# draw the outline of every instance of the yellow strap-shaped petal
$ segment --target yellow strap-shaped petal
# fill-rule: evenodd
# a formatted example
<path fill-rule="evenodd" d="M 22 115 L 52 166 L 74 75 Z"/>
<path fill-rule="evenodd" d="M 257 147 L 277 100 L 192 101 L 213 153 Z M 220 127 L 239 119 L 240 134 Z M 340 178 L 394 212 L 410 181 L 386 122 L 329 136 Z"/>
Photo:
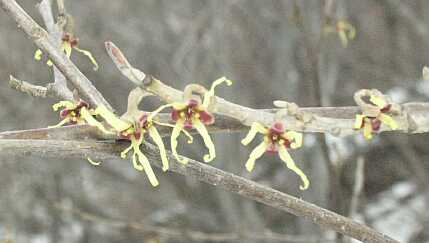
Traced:
<path fill-rule="evenodd" d="M 310 183 L 310 182 L 304 172 L 298 167 L 296 165 L 292 158 L 285 147 L 283 146 L 279 146 L 279 155 L 281 159 L 281 160 L 285 162 L 287 167 L 294 172 L 301 178 L 303 185 L 299 185 L 301 190 L 305 190 L 309 187 Z"/>
<path fill-rule="evenodd" d="M 196 119 L 194 119 L 193 122 L 195 128 L 199 133 L 203 139 L 204 143 L 207 148 L 209 152 L 208 154 L 205 154 L 203 158 L 205 162 L 209 162 L 213 160 L 216 157 L 215 146 L 205 126 L 200 120 Z"/>
<path fill-rule="evenodd" d="M 103 105 L 99 105 L 94 112 L 95 115 L 99 115 L 111 126 L 118 132 L 123 131 L 131 127 L 132 125 L 120 119 L 113 113 L 104 106 Z"/>
<path fill-rule="evenodd" d="M 111 134 L 113 133 L 105 129 L 105 128 L 103 125 L 103 124 L 96 120 L 86 107 L 82 107 L 80 111 L 81 116 L 89 125 L 97 127 L 100 130 L 104 133 L 107 134 Z"/>
<path fill-rule="evenodd" d="M 72 49 L 71 44 L 67 42 L 63 42 L 61 46 L 61 49 L 65 54 L 69 59 L 71 57 Z"/>
<path fill-rule="evenodd" d="M 56 128 L 61 127 L 66 124 L 70 122 L 70 117 L 69 119 L 68 117 L 64 119 L 57 124 L 53 126 L 48 126 L 48 128 Z"/>
<path fill-rule="evenodd" d="M 347 35 L 345 31 L 339 31 L 338 34 L 341 41 L 343 47 L 347 47 L 348 45 L 348 39 Z"/>
<path fill-rule="evenodd" d="M 293 131 L 289 131 L 287 132 L 286 133 L 286 138 L 289 140 L 293 140 L 293 141 L 290 145 L 291 148 L 294 149 L 301 147 L 303 142 L 303 137 L 302 133 L 300 133 Z"/>
<path fill-rule="evenodd" d="M 354 126 L 354 129 L 359 129 L 361 128 L 364 121 L 365 116 L 363 115 L 356 115 Z"/>
<path fill-rule="evenodd" d="M 40 61 L 42 59 L 43 53 L 40 49 L 37 49 L 34 54 L 34 58 L 35 60 Z"/>
<path fill-rule="evenodd" d="M 95 166 L 99 166 L 101 163 L 102 162 L 97 162 L 93 161 L 90 157 L 87 157 L 88 162 L 93 165 Z"/>
<path fill-rule="evenodd" d="M 64 107 L 64 108 L 68 109 L 72 109 L 76 108 L 76 107 L 75 103 L 74 103 L 70 101 L 61 101 L 57 103 L 52 106 L 52 107 L 54 111 L 58 111 L 60 109 Z"/>
<path fill-rule="evenodd" d="M 188 159 L 186 158 L 181 158 L 177 152 L 178 141 L 177 141 L 180 134 L 183 129 L 184 123 L 183 125 L 183 121 L 177 121 L 176 124 L 173 129 L 172 132 L 170 139 L 172 153 L 175 158 L 181 163 L 183 164 L 187 164 L 188 163 Z"/>
<path fill-rule="evenodd" d="M 149 120 L 147 121 L 152 121 L 154 117 L 160 113 L 160 112 L 166 108 L 174 106 L 171 104 L 165 104 L 167 105 L 163 105 L 159 107 L 154 111 L 151 112 L 147 119 Z"/>
<path fill-rule="evenodd" d="M 131 138 L 131 144 L 130 146 L 133 150 L 133 154 L 132 158 L 133 166 L 136 170 L 141 171 L 142 171 L 145 169 L 139 161 L 138 155 L 139 147 L 141 143 L 139 139 L 138 141 L 133 135 Z M 125 157 L 123 157 L 124 159 L 126 156 L 126 150 L 130 151 L 130 148 L 128 148 L 121 152 L 121 158 L 122 156 L 122 153 L 125 153 Z"/>
<path fill-rule="evenodd" d="M 167 171 L 169 168 L 169 164 L 164 144 L 162 139 L 156 128 L 154 126 L 150 126 L 148 132 L 150 136 L 155 143 L 158 147 L 159 149 L 163 167 L 162 166 L 163 171 Z"/>
<path fill-rule="evenodd" d="M 89 58 L 91 62 L 94 66 L 93 70 L 98 70 L 99 66 L 97 62 L 91 53 L 92 52 L 90 52 L 86 50 L 81 49 L 77 47 L 74 47 L 75 50 L 82 53 L 83 54 Z"/>
<path fill-rule="evenodd" d="M 120 157 L 123 159 L 125 159 L 127 157 L 127 153 L 132 149 L 133 149 L 133 145 L 131 144 L 130 146 L 125 149 L 120 153 Z"/>
<path fill-rule="evenodd" d="M 194 143 L 193 142 L 193 138 L 191 134 L 187 131 L 183 129 L 182 131 L 188 138 L 188 142 L 187 140 L 188 144 Z M 175 126 L 176 125 L 166 123 L 158 122 L 160 121 L 153 120 L 154 123 L 158 125 L 174 128 Z"/>
<path fill-rule="evenodd" d="M 219 85 L 225 82 L 228 86 L 231 86 L 233 82 L 225 77 L 221 77 L 213 82 L 209 91 L 207 91 L 204 95 L 202 107 L 203 106 L 206 110 L 210 104 L 211 97 L 212 98 L 215 94 L 215 88 Z"/>
<path fill-rule="evenodd" d="M 148 160 L 146 156 L 141 152 L 140 147 L 143 137 L 144 136 L 141 136 L 138 142 L 132 142 L 134 149 L 134 154 L 138 156 L 138 160 L 141 165 L 143 166 L 143 170 L 144 170 L 151 184 L 155 187 L 159 185 L 159 181 L 158 181 Z"/>
<path fill-rule="evenodd" d="M 382 98 L 378 96 L 372 95 L 370 97 L 370 101 L 374 104 L 381 109 L 385 107 L 387 104 L 387 102 Z"/>
<path fill-rule="evenodd" d="M 268 133 L 268 129 L 266 128 L 261 124 L 257 122 L 253 122 L 248 133 L 245 138 L 241 140 L 241 143 L 246 146 L 247 145 L 253 140 L 257 133 L 261 133 L 264 134 Z"/>
<path fill-rule="evenodd" d="M 186 108 L 187 106 L 187 104 L 182 102 L 173 102 L 172 104 L 171 102 L 171 107 L 172 105 L 173 109 L 177 110 L 181 110 Z"/>
<path fill-rule="evenodd" d="M 364 137 L 367 141 L 368 140 L 372 139 L 373 135 L 372 134 L 373 132 L 371 123 L 368 121 L 364 121 L 364 130 L 363 128 Z"/>
<path fill-rule="evenodd" d="M 264 141 L 265 142 L 261 142 L 258 146 L 254 148 L 250 154 L 248 159 L 245 165 L 246 169 L 250 172 L 254 169 L 255 163 L 256 160 L 262 156 L 265 152 L 268 146 L 268 144 Z"/>
<path fill-rule="evenodd" d="M 380 113 L 378 117 L 380 120 L 381 121 L 385 124 L 389 126 L 392 130 L 395 130 L 399 128 L 399 127 L 397 123 L 391 116 L 381 113 Z"/>

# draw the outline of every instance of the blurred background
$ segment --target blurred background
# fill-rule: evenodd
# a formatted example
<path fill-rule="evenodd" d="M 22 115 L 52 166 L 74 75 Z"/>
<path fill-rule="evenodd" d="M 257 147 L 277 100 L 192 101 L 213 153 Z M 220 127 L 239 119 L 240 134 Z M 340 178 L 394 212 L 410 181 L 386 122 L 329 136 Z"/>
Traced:
<path fill-rule="evenodd" d="M 117 44 L 134 65 L 179 89 L 189 83 L 196 82 L 209 86 L 217 77 L 226 76 L 237 82 L 231 87 L 218 89 L 218 94 L 231 101 L 255 108 L 270 108 L 274 99 L 286 100 L 302 106 L 341 106 L 354 105 L 352 95 L 360 88 L 376 88 L 390 95 L 395 102 L 426 101 L 429 95 L 429 85 L 421 80 L 421 70 L 429 58 L 429 52 L 425 52 L 429 39 L 429 2 L 425 0 L 399 1 L 353 0 L 225 0 L 211 1 L 189 0 L 172 1 L 162 0 L 66 1 L 67 11 L 74 16 L 81 48 L 91 50 L 100 65 L 99 71 L 93 71 L 91 63 L 83 56 L 74 52 L 72 59 L 119 112 L 125 112 L 127 95 L 134 86 L 120 74 L 104 51 L 104 42 L 110 40 Z M 329 242 L 334 236 L 310 222 L 185 177 L 155 169 L 161 185 L 153 189 L 144 175 L 135 171 L 129 161 L 105 161 L 100 167 L 93 167 L 87 161 L 44 159 L 36 157 L 0 157 L 0 241 L 9 239 L 13 242 L 146 242 Z M 253 173 L 246 172 L 243 166 L 252 148 L 240 146 L 240 140 L 245 134 L 223 134 L 214 136 L 218 155 L 212 165 L 362 221 L 402 242 L 428 242 L 429 216 L 427 211 L 429 158 L 427 134 L 411 135 L 385 133 L 368 142 L 357 136 L 342 138 L 311 134 L 305 136 L 305 147 L 290 153 L 311 179 L 312 186 L 304 193 L 298 189 L 300 181 L 276 156 L 265 156 L 259 160 Z M 45 64 L 32 59 L 36 48 L 5 13 L 0 13 L 0 131 L 45 127 L 58 123 L 58 116 L 51 108 L 56 99 L 36 99 L 8 88 L 9 75 L 41 85 L 52 81 L 52 71 Z M 348 23 L 356 28 L 356 37 L 343 47 L 337 31 L 339 22 Z M 193 145 L 180 147 L 182 153 L 199 160 L 205 150 L 197 136 Z M 44 24 L 35 8 L 36 0 L 18 1 L 39 23 Z M 339 179 L 336 188 L 329 187 L 327 160 L 335 166 Z M 142 109 L 151 110 L 161 103 L 155 97 L 143 102 Z M 361 194 L 354 190 L 357 181 L 363 185 Z M 356 175 L 364 175 L 363 180 L 356 180 Z"/>

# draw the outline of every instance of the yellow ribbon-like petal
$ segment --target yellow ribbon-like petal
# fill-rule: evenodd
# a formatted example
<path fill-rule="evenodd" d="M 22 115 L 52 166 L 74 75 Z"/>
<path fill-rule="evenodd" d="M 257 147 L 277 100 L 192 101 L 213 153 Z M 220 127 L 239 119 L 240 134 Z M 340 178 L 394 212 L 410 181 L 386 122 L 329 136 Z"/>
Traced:
<path fill-rule="evenodd" d="M 233 82 L 225 77 L 221 77 L 213 82 L 209 91 L 207 91 L 204 95 L 202 107 L 203 106 L 206 110 L 210 104 L 211 97 L 212 98 L 215 94 L 215 88 L 219 85 L 223 83 L 225 83 L 229 86 L 231 86 Z"/>
<path fill-rule="evenodd" d="M 175 158 L 181 163 L 183 164 L 187 164 L 188 163 L 188 159 L 186 158 L 181 158 L 177 152 L 178 141 L 177 140 L 180 134 L 183 129 L 184 123 L 183 125 L 183 121 L 178 120 L 172 131 L 172 133 L 170 139 L 172 153 Z"/>
<path fill-rule="evenodd" d="M 371 123 L 368 121 L 364 120 L 364 127 L 363 131 L 364 133 L 364 138 L 367 140 L 373 139 L 371 138 L 373 137 L 372 132 L 373 132 Z"/>
<path fill-rule="evenodd" d="M 252 123 L 251 127 L 248 133 L 245 138 L 241 140 L 241 143 L 246 146 L 247 145 L 253 140 L 257 133 L 261 133 L 264 134 L 268 133 L 268 129 L 266 128 L 261 124 L 257 122 L 253 122 L 255 123 Z"/>
<path fill-rule="evenodd" d="M 134 151 L 133 162 L 134 165 L 136 165 L 136 162 L 134 158 L 137 156 L 139 164 L 141 165 L 137 168 L 141 168 L 141 170 L 144 170 L 151 184 L 155 187 L 159 185 L 159 181 L 158 181 L 148 160 L 146 156 L 141 152 L 140 147 L 141 144 L 143 139 L 142 135 L 137 142 L 135 139 L 132 139 L 132 143 Z"/>
<path fill-rule="evenodd" d="M 268 144 L 264 141 L 265 142 L 261 142 L 257 147 L 256 146 L 250 154 L 248 159 L 245 165 L 247 171 L 251 172 L 254 168 L 255 164 L 255 161 L 262 156 L 265 152 L 268 146 Z"/>
<path fill-rule="evenodd" d="M 173 102 L 172 104 L 171 102 L 171 107 L 172 105 L 173 109 L 178 110 L 182 110 L 186 108 L 187 106 L 188 105 L 182 102 Z"/>
<path fill-rule="evenodd" d="M 193 122 L 193 124 L 195 128 L 199 133 L 203 139 L 204 143 L 207 148 L 209 152 L 208 154 L 204 155 L 203 159 L 204 159 L 205 162 L 209 162 L 213 160 L 216 157 L 215 146 L 206 128 L 202 122 L 198 119 L 194 119 Z"/>
<path fill-rule="evenodd" d="M 91 62 L 94 66 L 93 70 L 98 70 L 99 66 L 97 62 L 91 53 L 92 52 L 90 52 L 86 50 L 81 49 L 77 47 L 74 47 L 75 50 L 83 54 L 89 58 Z"/>
<path fill-rule="evenodd" d="M 279 146 L 279 155 L 281 159 L 281 160 L 285 162 L 287 167 L 294 172 L 301 178 L 303 185 L 299 185 L 301 190 L 305 190 L 309 187 L 310 183 L 310 182 L 304 172 L 298 167 L 296 165 L 292 158 L 285 147 L 283 146 Z"/>
<path fill-rule="evenodd" d="M 48 126 L 48 128 L 56 128 L 61 127 L 66 124 L 70 122 L 71 121 L 70 118 L 68 118 L 68 117 L 64 119 L 57 124 L 53 126 Z"/>
<path fill-rule="evenodd" d="M 162 162 L 163 168 L 162 166 L 163 171 L 167 171 L 169 168 L 169 164 L 164 144 L 162 139 L 156 128 L 154 126 L 150 126 L 148 130 L 149 135 L 158 147 L 160 151 L 160 154 Z"/>
<path fill-rule="evenodd" d="M 356 117 L 354 125 L 354 129 L 359 129 L 361 128 L 364 121 L 365 116 L 363 115 L 356 115 Z"/>
<path fill-rule="evenodd" d="M 398 124 L 397 123 L 391 116 L 384 114 L 380 113 L 378 117 L 380 120 L 381 121 L 387 125 L 393 130 L 395 130 L 399 128 Z"/>
<path fill-rule="evenodd" d="M 37 49 L 34 54 L 34 59 L 38 61 L 40 61 L 42 58 L 43 52 L 39 49 Z"/>
<path fill-rule="evenodd" d="M 63 42 L 61 46 L 61 50 L 63 50 L 63 51 L 68 58 L 72 57 L 71 56 L 72 50 L 71 44 L 68 42 Z"/>
<path fill-rule="evenodd" d="M 348 39 L 347 35 L 345 31 L 339 31 L 338 34 L 341 41 L 343 47 L 347 47 L 348 45 Z"/>
<path fill-rule="evenodd" d="M 88 162 L 93 165 L 96 166 L 100 165 L 101 163 L 102 162 L 97 162 L 93 161 L 90 157 L 87 157 Z"/>
<path fill-rule="evenodd" d="M 81 116 L 89 125 L 97 127 L 100 130 L 104 133 L 107 134 L 111 134 L 113 133 L 107 130 L 106 130 L 102 123 L 101 123 L 95 119 L 88 109 L 86 107 L 82 107 L 80 111 L 80 114 Z"/>
<path fill-rule="evenodd" d="M 387 102 L 382 98 L 378 96 L 372 95 L 370 97 L 370 101 L 374 104 L 381 109 L 385 107 L 387 104 Z"/>
<path fill-rule="evenodd" d="M 293 131 L 289 131 L 287 132 L 286 133 L 286 138 L 289 140 L 293 140 L 293 141 L 290 145 L 291 148 L 294 149 L 301 147 L 303 142 L 303 137 L 302 133 L 300 133 Z"/>
<path fill-rule="evenodd" d="M 189 144 L 193 143 L 193 138 L 191 134 L 187 131 L 184 128 L 182 131 L 188 138 L 188 139 L 187 143 Z M 174 128 L 176 126 L 171 124 L 166 123 L 158 122 L 160 121 L 153 120 L 154 123 L 158 125 Z"/>
<path fill-rule="evenodd" d="M 113 113 L 104 106 L 102 105 L 101 105 L 97 107 L 94 113 L 95 115 L 99 115 L 111 126 L 118 132 L 123 131 L 131 127 L 132 125 L 120 119 Z"/>
<path fill-rule="evenodd" d="M 160 112 L 166 108 L 171 107 L 174 105 L 172 104 L 165 104 L 167 105 L 163 105 L 159 107 L 154 111 L 151 112 L 147 119 L 149 120 L 147 121 L 152 121 L 154 117 L 160 113 Z"/>
<path fill-rule="evenodd" d="M 52 107 L 54 111 L 58 111 L 60 109 L 64 107 L 64 108 L 68 109 L 72 109 L 76 108 L 76 104 L 70 101 L 61 101 L 57 103 L 52 106 Z"/>

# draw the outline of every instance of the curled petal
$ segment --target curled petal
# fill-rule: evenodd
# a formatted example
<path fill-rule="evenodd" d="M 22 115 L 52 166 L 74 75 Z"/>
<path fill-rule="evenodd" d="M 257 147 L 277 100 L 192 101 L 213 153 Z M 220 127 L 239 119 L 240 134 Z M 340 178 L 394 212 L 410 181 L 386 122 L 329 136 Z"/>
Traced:
<path fill-rule="evenodd" d="M 187 131 L 186 130 L 182 130 L 183 133 L 188 137 L 188 141 L 186 141 L 190 144 L 193 143 L 193 138 L 191 134 Z M 175 126 L 176 125 L 168 124 L 169 123 L 164 123 L 154 120 L 153 122 L 156 124 L 163 126 L 171 127 L 174 128 Z"/>
<path fill-rule="evenodd" d="M 370 101 L 374 104 L 381 109 L 387 106 L 387 102 L 382 98 L 378 96 L 372 95 L 370 97 Z"/>
<path fill-rule="evenodd" d="M 153 126 L 151 126 L 148 131 L 149 134 L 152 139 L 158 147 L 159 149 L 163 167 L 162 166 L 163 171 L 167 171 L 169 168 L 169 164 L 164 144 L 162 139 L 156 128 Z"/>
<path fill-rule="evenodd" d="M 38 61 L 40 61 L 42 58 L 43 52 L 39 49 L 38 48 L 34 54 L 34 59 Z"/>
<path fill-rule="evenodd" d="M 88 162 L 93 165 L 96 166 L 100 165 L 101 163 L 102 162 L 97 162 L 93 161 L 90 157 L 87 157 Z"/>
<path fill-rule="evenodd" d="M 257 122 L 253 122 L 255 123 L 252 123 L 251 127 L 248 133 L 244 139 L 242 139 L 241 143 L 246 146 L 247 145 L 253 140 L 257 133 L 261 133 L 264 134 L 268 133 L 268 129 L 266 128 L 261 124 Z"/>
<path fill-rule="evenodd" d="M 99 115 L 111 126 L 118 132 L 123 131 L 131 127 L 132 125 L 118 118 L 115 114 L 108 110 L 105 106 L 102 105 L 97 107 L 94 113 L 95 115 Z"/>
<path fill-rule="evenodd" d="M 301 190 L 305 190 L 309 187 L 310 183 L 307 177 L 303 171 L 298 167 L 296 165 L 292 158 L 288 152 L 287 149 L 282 146 L 279 146 L 279 155 L 281 159 L 281 160 L 285 162 L 287 167 L 294 172 L 301 178 L 303 185 L 299 185 Z"/>
<path fill-rule="evenodd" d="M 58 111 L 61 108 L 72 109 L 76 108 L 76 106 L 73 102 L 69 101 L 61 101 L 57 103 L 52 106 L 52 107 L 54 111 Z"/>
<path fill-rule="evenodd" d="M 302 146 L 303 137 L 302 133 L 300 133 L 293 131 L 288 131 L 290 132 L 286 132 L 286 136 L 288 139 L 289 140 L 293 140 L 293 141 L 290 145 L 291 148 L 294 149 L 298 148 Z"/>
<path fill-rule="evenodd" d="M 75 50 L 82 53 L 83 54 L 89 58 L 91 62 L 94 66 L 93 70 L 98 70 L 99 66 L 92 54 L 89 51 L 81 49 L 77 47 L 74 47 Z"/>
<path fill-rule="evenodd" d="M 379 114 L 378 118 L 384 123 L 389 126 L 392 130 L 395 130 L 399 128 L 398 124 L 397 123 L 391 116 L 384 114 L 380 113 L 382 114 Z"/>
<path fill-rule="evenodd" d="M 80 111 L 81 116 L 89 125 L 97 127 L 100 130 L 104 133 L 107 134 L 111 134 L 113 133 L 105 129 L 105 127 L 98 121 L 97 121 L 89 111 L 87 108 L 83 107 L 82 108 Z"/>
<path fill-rule="evenodd" d="M 215 93 L 215 88 L 219 85 L 225 82 L 228 86 L 232 85 L 232 81 L 228 79 L 225 77 L 221 77 L 213 82 L 209 91 L 207 91 L 204 95 L 203 102 L 202 106 L 207 109 L 210 103 L 211 98 L 214 97 Z"/>
<path fill-rule="evenodd" d="M 132 149 L 133 149 L 133 145 L 131 144 L 130 146 L 125 149 L 120 153 L 120 157 L 123 159 L 125 159 L 127 157 L 127 153 Z"/>
<path fill-rule="evenodd" d="M 363 115 L 356 115 L 356 117 L 354 125 L 354 129 L 358 129 L 362 128 L 362 124 L 363 126 L 365 116 Z"/>
<path fill-rule="evenodd" d="M 268 145 L 266 142 L 261 142 L 257 147 L 256 146 L 250 154 L 248 159 L 245 165 L 246 169 L 250 172 L 254 169 L 255 163 L 255 161 L 263 155 L 267 149 Z"/>
<path fill-rule="evenodd" d="M 364 138 L 367 140 L 373 139 L 371 138 L 373 137 L 372 134 L 373 131 L 371 123 L 369 122 L 364 121 L 364 128 L 363 130 L 364 134 Z"/>
<path fill-rule="evenodd" d="M 188 163 L 188 159 L 186 158 L 181 158 L 177 152 L 177 148 L 178 142 L 177 140 L 180 134 L 183 129 L 183 121 L 178 121 L 174 127 L 170 138 L 171 148 L 173 156 L 181 163 L 183 164 L 187 164 Z"/>
<path fill-rule="evenodd" d="M 206 128 L 202 122 L 200 120 L 196 119 L 194 121 L 194 125 L 195 129 L 199 132 L 209 152 L 208 154 L 204 155 L 204 158 L 203 158 L 205 162 L 209 162 L 213 160 L 216 157 L 215 146 Z"/>
<path fill-rule="evenodd" d="M 144 169 L 144 167 L 139 163 L 137 155 L 134 153 L 132 157 L 132 161 L 134 169 L 138 170 L 139 171 L 143 171 Z"/>

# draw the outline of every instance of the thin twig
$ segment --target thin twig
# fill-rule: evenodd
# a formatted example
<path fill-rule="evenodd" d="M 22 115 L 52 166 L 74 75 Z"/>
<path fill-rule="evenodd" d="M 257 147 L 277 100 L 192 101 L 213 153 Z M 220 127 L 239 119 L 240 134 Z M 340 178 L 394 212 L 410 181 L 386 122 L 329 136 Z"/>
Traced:
<path fill-rule="evenodd" d="M 81 219 L 95 223 L 107 225 L 114 228 L 130 228 L 137 231 L 147 233 L 154 233 L 163 238 L 178 239 L 182 239 L 197 241 L 225 242 L 238 241 L 242 241 L 248 239 L 276 242 L 306 242 L 310 243 L 324 242 L 330 242 L 330 239 L 321 239 L 319 237 L 287 235 L 273 232 L 267 229 L 261 232 L 256 233 L 254 232 L 243 232 L 235 233 L 237 232 L 225 233 L 210 233 L 186 229 L 177 229 L 170 227 L 157 226 L 140 222 L 129 222 L 118 219 L 107 218 L 89 213 L 76 208 L 67 207 L 60 204 L 56 204 L 55 207 L 64 212 L 68 212 L 79 216 Z"/>
<path fill-rule="evenodd" d="M 184 165 L 175 160 L 171 154 L 168 154 L 170 162 L 170 171 L 181 174 L 224 189 L 242 196 L 295 215 L 310 220 L 324 228 L 329 229 L 365 242 L 386 243 L 396 241 L 362 224 L 300 199 L 233 174 L 221 170 L 200 162 L 190 159 L 188 164 Z M 119 153 L 129 144 L 124 142 L 103 142 L 85 141 L 43 140 L 11 139 L 0 139 L 0 154 L 8 156 L 28 156 L 32 155 L 45 157 L 64 158 L 85 158 L 90 157 L 98 160 L 119 159 Z M 147 143 L 143 146 L 143 150 L 154 166 L 161 168 L 161 160 L 158 149 L 153 145 Z"/>
<path fill-rule="evenodd" d="M 62 53 L 57 49 L 55 44 L 51 40 L 49 34 L 41 27 L 17 4 L 15 0 L 0 0 L 0 6 L 9 16 L 13 18 L 18 25 L 25 33 L 41 50 L 49 55 L 49 57 L 55 65 L 61 72 L 78 90 L 80 94 L 87 98 L 89 103 L 94 106 L 103 105 L 107 107 L 108 109 L 113 110 L 109 103 L 105 100 L 101 93 L 95 88 L 85 75 L 83 75 L 79 69 Z"/>

